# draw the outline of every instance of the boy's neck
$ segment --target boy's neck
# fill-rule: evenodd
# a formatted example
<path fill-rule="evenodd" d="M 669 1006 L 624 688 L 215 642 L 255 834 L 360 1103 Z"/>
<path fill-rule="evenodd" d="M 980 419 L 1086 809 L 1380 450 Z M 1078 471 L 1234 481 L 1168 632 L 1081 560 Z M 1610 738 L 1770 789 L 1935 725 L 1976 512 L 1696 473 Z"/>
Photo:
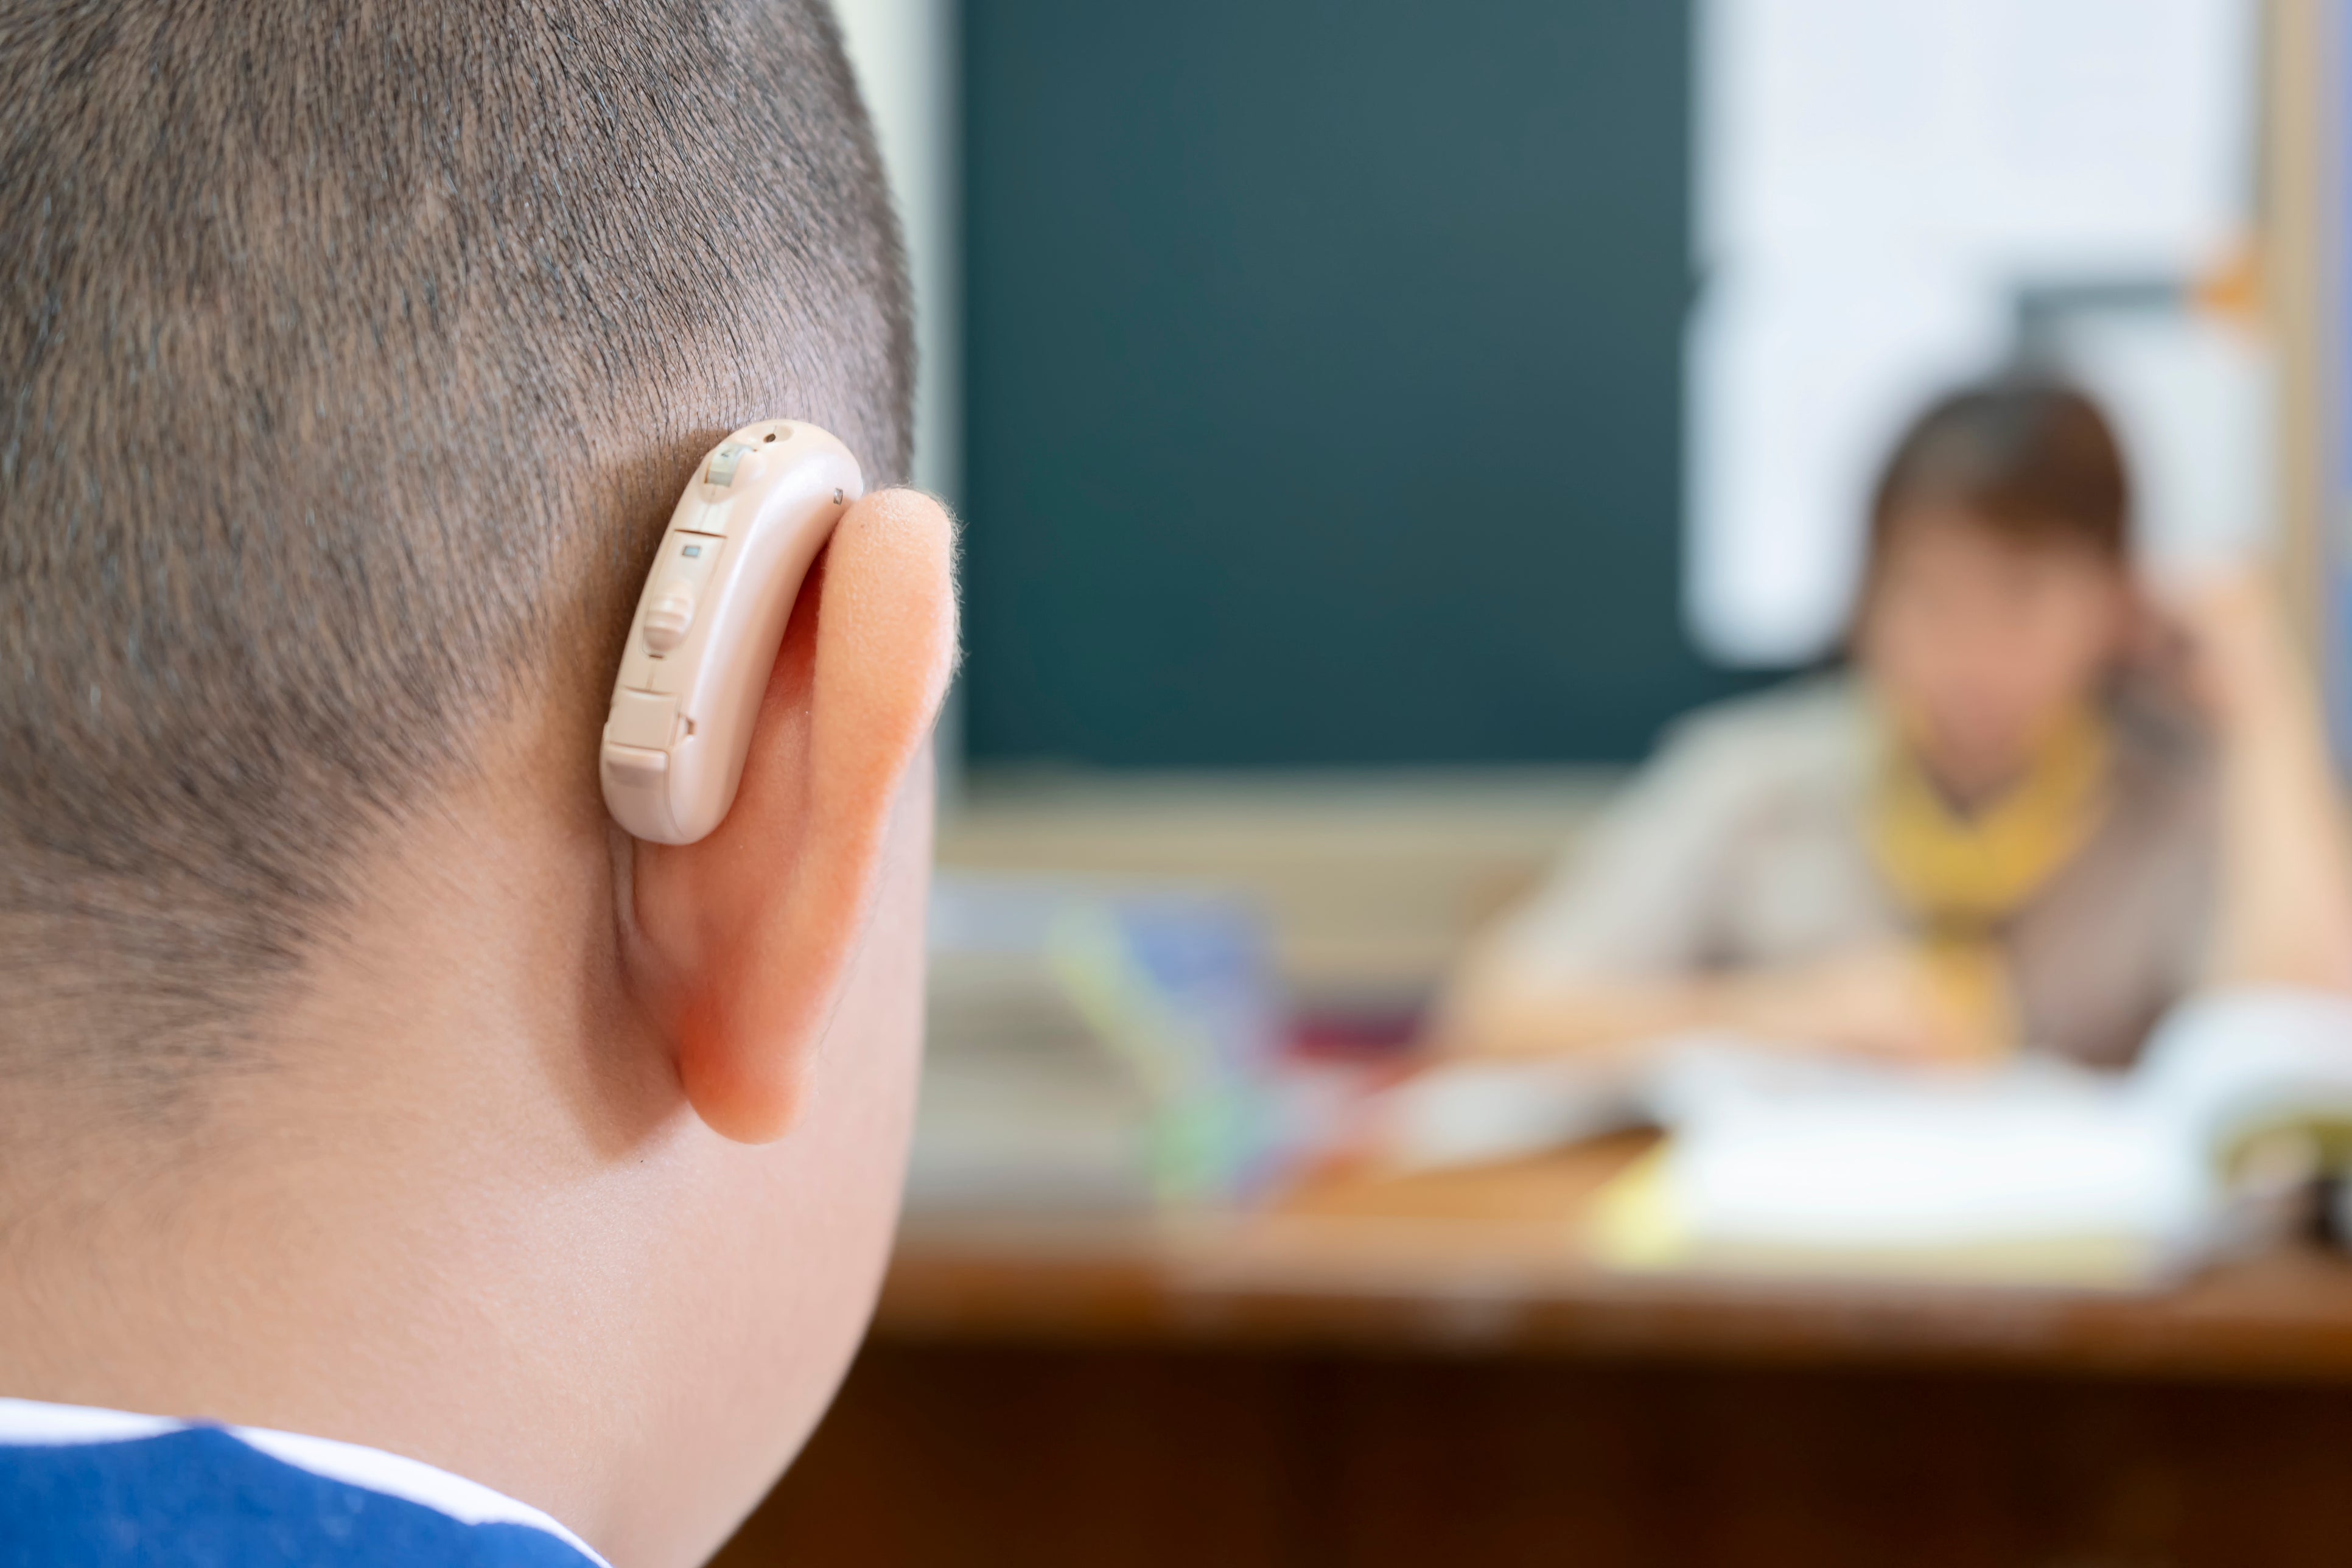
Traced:
<path fill-rule="evenodd" d="M 388 1448 L 510 1492 L 595 1539 L 594 1498 L 571 1494 L 598 1450 L 619 1451 L 617 1404 L 579 1374 L 564 1328 L 610 1310 L 635 1261 L 603 1245 L 593 1214 L 565 1212 L 627 1150 L 634 1172 L 655 1172 L 691 1116 L 629 1041 L 625 1010 L 612 993 L 610 881 L 578 873 L 607 856 L 600 823 L 561 824 L 520 809 L 490 834 L 463 811 L 424 817 L 360 885 L 369 889 L 342 942 L 312 956 L 300 994 L 255 1032 L 257 1065 L 210 1072 L 163 1111 L 110 1106 L 87 1084 L 13 1089 L 0 1150 L 0 1394 L 291 1430 Z M 579 1048 L 592 1020 L 613 1046 L 602 1059 Z"/>
<path fill-rule="evenodd" d="M 885 830 L 866 930 L 893 933 L 854 948 L 786 1137 L 761 1145 L 730 1142 L 697 1115 L 682 1088 L 677 1042 L 643 1007 L 619 891 L 642 851 L 614 831 L 596 798 L 558 799 L 578 773 L 551 763 L 482 775 L 551 782 L 545 798 L 437 798 L 412 815 L 393 847 L 351 880 L 362 895 L 307 965 L 301 989 L 257 1030 L 256 1066 L 211 1075 L 179 1121 L 92 1110 L 68 1093 L 0 1092 L 0 1394 L 310 1433 L 384 1449 L 443 1468 L 545 1510 L 617 1563 L 677 1568 L 704 1560 L 812 1429 L 862 1331 L 885 1264 L 912 1117 L 931 816 L 927 766 L 908 775 Z M 593 754 L 556 738 L 541 758 Z"/>

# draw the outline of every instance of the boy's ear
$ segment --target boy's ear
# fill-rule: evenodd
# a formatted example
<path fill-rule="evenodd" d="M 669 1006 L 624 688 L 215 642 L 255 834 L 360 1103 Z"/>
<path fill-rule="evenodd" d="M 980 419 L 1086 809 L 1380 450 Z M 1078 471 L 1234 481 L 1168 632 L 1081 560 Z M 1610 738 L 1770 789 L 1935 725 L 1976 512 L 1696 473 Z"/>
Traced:
<path fill-rule="evenodd" d="M 938 502 L 918 492 L 896 489 L 869 495 L 850 506 L 803 585 L 768 686 L 736 800 L 719 827 L 698 844 L 671 847 L 634 840 L 622 921 L 626 984 L 670 1044 L 686 1094 L 704 1122 L 729 1139 L 755 1142 L 781 1138 L 793 1126 L 804 1072 L 822 1041 L 864 931 L 902 784 L 925 749 L 954 664 L 957 637 L 952 522 Z"/>

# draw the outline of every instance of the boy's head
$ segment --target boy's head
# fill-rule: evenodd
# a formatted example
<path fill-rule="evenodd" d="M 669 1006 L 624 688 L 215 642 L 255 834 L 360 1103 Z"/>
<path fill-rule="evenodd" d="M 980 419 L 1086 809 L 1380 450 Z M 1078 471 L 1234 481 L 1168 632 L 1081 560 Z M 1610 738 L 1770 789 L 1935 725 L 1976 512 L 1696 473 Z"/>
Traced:
<path fill-rule="evenodd" d="M 2096 693 L 2123 652 L 2131 621 L 2127 484 L 2118 446 L 2099 410 L 2081 394 L 2045 383 L 2012 382 L 1961 392 L 1929 408 L 1898 444 L 1878 485 L 1871 515 L 1864 600 L 1854 643 L 1861 662 L 1899 710 L 1931 763 L 1962 788 L 1999 784 L 2016 774 L 2056 722 Z"/>
<path fill-rule="evenodd" d="M 213 0 L 175 6 L 57 6 L 11 24 L 0 127 L 0 996 L 86 973 L 70 1024 L 75 1055 L 103 1048 L 157 1088 L 236 1053 L 237 1017 L 299 965 L 308 934 L 338 901 L 352 848 L 428 780 L 464 763 L 483 724 L 530 703 L 592 710 L 608 685 L 629 601 L 691 458 L 741 419 L 787 413 L 833 428 L 882 485 L 906 473 L 911 337 L 898 242 L 872 143 L 828 16 L 815 4 L 452 3 L 313 6 Z"/>
<path fill-rule="evenodd" d="M 871 134 L 822 0 L 407 0 L 384 5 L 194 0 L 175 6 L 46 6 L 0 35 L 0 1391 L 215 1416 L 393 1446 L 514 1490 L 642 1562 L 706 1549 L 806 1430 L 863 1319 L 892 1210 L 914 1064 L 929 803 L 923 752 L 954 641 L 946 520 L 921 497 L 886 491 L 854 507 L 796 606 L 735 810 L 713 837 L 684 849 L 637 845 L 610 827 L 597 795 L 596 737 L 635 591 L 679 488 L 712 440 L 753 417 L 803 417 L 840 435 L 878 489 L 907 471 L 912 346 L 903 260 Z"/>

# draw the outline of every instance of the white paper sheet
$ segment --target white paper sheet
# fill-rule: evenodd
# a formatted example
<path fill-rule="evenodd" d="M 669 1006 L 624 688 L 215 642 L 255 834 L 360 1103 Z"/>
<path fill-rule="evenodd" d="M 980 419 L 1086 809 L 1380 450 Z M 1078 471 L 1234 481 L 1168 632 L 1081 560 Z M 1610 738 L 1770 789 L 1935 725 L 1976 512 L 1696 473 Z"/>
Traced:
<path fill-rule="evenodd" d="M 1869 497 L 1879 466 L 1904 426 L 1947 386 L 1993 370 L 2007 353 L 2011 323 L 1999 295 L 1979 274 L 1900 255 L 1861 258 L 1840 268 L 1746 268 L 1711 288 L 1694 317 L 1688 338 L 1686 480 L 1691 523 L 1685 614 L 1702 647 L 1713 656 L 1738 664 L 1798 663 L 1822 654 L 1842 632 L 1857 575 Z"/>
<path fill-rule="evenodd" d="M 2273 366 L 2261 342 L 2235 323 L 2173 312 L 2120 311 L 2087 313 L 2062 324 L 2057 341 L 2063 364 L 2102 403 L 2116 429 L 2134 484 L 2137 537 L 2142 565 L 2159 580 L 2181 580 L 2257 558 L 2274 543 L 2278 534 Z"/>
<path fill-rule="evenodd" d="M 2059 284 L 2189 284 L 2229 261 L 2249 242 L 2254 199 L 2256 0 L 1703 0 L 1698 19 L 1696 235 L 1706 291 L 1689 331 L 1685 605 L 1694 637 L 1711 656 L 1738 665 L 1801 662 L 1828 647 L 1845 616 L 1865 493 L 1895 431 L 1937 378 L 1975 372 L 2007 351 L 2020 290 Z M 2132 442 L 2158 557 L 2224 553 L 2262 532 L 2271 503 L 2268 404 L 2211 341 L 2126 342 L 2095 326 L 2085 337 L 2085 364 L 2112 381 L 2120 416 L 2152 435 Z"/>
<path fill-rule="evenodd" d="M 2170 276 L 2210 268 L 2242 241 L 2252 195 L 2253 55 L 2257 14 L 2252 0 L 1707 0 L 1699 12 L 1699 230 L 1702 258 L 1711 263 L 1823 258 L 1852 247 L 1922 247 L 1977 265 L 2053 277 Z"/>

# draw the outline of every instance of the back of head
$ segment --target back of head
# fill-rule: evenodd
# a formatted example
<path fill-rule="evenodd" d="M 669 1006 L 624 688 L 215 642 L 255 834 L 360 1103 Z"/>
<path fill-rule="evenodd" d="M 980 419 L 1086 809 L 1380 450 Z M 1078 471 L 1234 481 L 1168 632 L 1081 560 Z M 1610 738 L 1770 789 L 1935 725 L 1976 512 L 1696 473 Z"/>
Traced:
<path fill-rule="evenodd" d="M 334 919 L 360 847 L 473 760 L 472 736 L 521 703 L 551 704 L 593 731 L 637 582 L 686 472 L 711 439 L 750 418 L 788 413 L 832 427 L 882 483 L 907 468 L 912 348 L 902 260 L 869 130 L 822 0 L 411 0 L 379 5 L 192 0 L 176 5 L 46 7 L 0 30 L 0 1074 L 92 1075 L 142 1096 L 170 1096 L 195 1068 L 239 1059 L 250 1020 Z M 582 789 L 593 792 L 593 749 L 583 741 Z"/>

